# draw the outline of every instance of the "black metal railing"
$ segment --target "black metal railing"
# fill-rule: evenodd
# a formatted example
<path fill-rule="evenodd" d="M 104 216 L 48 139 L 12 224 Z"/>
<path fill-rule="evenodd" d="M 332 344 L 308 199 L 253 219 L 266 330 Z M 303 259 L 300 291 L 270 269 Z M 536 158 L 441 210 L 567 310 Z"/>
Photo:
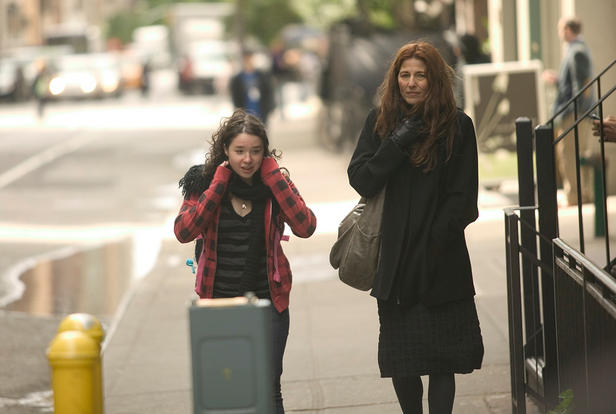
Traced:
<path fill-rule="evenodd" d="M 616 365 L 616 279 L 590 261 L 587 257 L 558 237 L 554 242 L 555 302 L 558 375 L 558 389 L 560 394 L 569 389 L 573 391 L 575 412 L 586 413 L 613 413 L 616 407 L 615 377 Z"/>
<path fill-rule="evenodd" d="M 599 216 L 603 220 L 595 220 L 595 236 L 602 235 L 609 235 L 609 230 L 607 210 L 606 171 L 605 140 L 599 138 L 599 154 L 589 157 L 584 154 L 580 154 L 579 131 L 581 122 L 589 122 L 590 114 L 596 114 L 599 119 L 599 127 L 602 136 L 604 115 L 603 104 L 612 94 L 616 89 L 616 85 L 612 86 L 606 93 L 602 93 L 601 79 L 616 68 L 616 58 L 609 64 L 602 71 L 574 96 L 557 110 L 549 120 L 543 125 L 539 126 L 546 139 L 553 141 L 552 147 L 564 140 L 573 138 L 575 146 L 575 159 L 577 199 L 579 250 L 584 254 L 586 249 L 585 242 L 585 233 L 582 210 L 583 191 L 588 191 L 588 188 L 582 188 L 581 168 L 593 168 L 594 179 L 598 184 L 594 188 L 595 217 Z M 595 86 L 598 98 L 589 108 L 579 115 L 578 101 L 581 96 L 589 92 Z M 559 132 L 558 136 L 554 137 L 555 121 L 566 111 L 570 110 L 573 106 L 573 121 L 571 125 L 562 125 Z M 610 252 L 609 237 L 605 238 L 605 249 L 606 265 L 610 260 Z M 546 153 L 541 155 L 542 159 L 553 157 L 553 149 L 552 154 Z M 539 151 L 536 156 L 540 156 Z"/>
<path fill-rule="evenodd" d="M 541 410 L 547 412 L 558 404 L 560 396 L 570 389 L 573 396 L 574 412 L 589 413 L 609 413 L 616 405 L 616 394 L 614 390 L 616 366 L 616 279 L 593 263 L 580 252 L 558 237 L 550 241 L 534 229 L 538 207 L 518 207 L 505 209 L 506 254 L 512 412 L 518 414 L 526 414 L 526 396 L 531 395 Z M 523 233 L 532 234 L 534 240 L 551 243 L 553 248 L 552 263 L 548 267 L 535 252 L 523 245 Z M 542 291 L 547 281 L 553 281 L 553 290 Z M 553 305 L 553 309 L 545 305 L 546 297 Z M 533 215 L 530 222 L 521 217 Z M 540 293 L 542 298 L 536 302 Z"/>
<path fill-rule="evenodd" d="M 537 126 L 533 131 L 529 118 L 521 118 L 516 121 L 518 167 L 519 207 L 506 209 L 505 213 L 512 411 L 517 414 L 526 414 L 526 396 L 530 394 L 545 412 L 555 407 L 566 390 L 572 392 L 576 412 L 603 413 L 616 406 L 615 379 L 616 355 L 616 281 L 604 268 L 593 263 L 586 255 L 582 202 L 582 191 L 588 191 L 580 185 L 581 168 L 588 160 L 585 154 L 580 155 L 579 138 L 579 124 L 588 121 L 588 116 L 598 109 L 602 131 L 603 103 L 616 89 L 615 85 L 605 94 L 601 94 L 601 78 L 616 64 L 616 59 L 561 108 L 546 124 Z M 555 145 L 566 139 L 574 139 L 575 148 L 579 250 L 573 248 L 559 237 Z M 610 262 L 610 244 L 607 208 L 605 142 L 599 139 L 600 155 L 593 159 L 596 187 L 594 192 L 595 202 L 595 215 L 601 215 L 600 223 L 595 219 L 595 237 L 605 236 L 605 256 L 606 268 Z M 578 117 L 578 98 L 591 87 L 596 87 L 598 100 Z M 562 126 L 563 132 L 554 137 L 554 120 L 569 106 L 573 106 L 573 124 Z"/>

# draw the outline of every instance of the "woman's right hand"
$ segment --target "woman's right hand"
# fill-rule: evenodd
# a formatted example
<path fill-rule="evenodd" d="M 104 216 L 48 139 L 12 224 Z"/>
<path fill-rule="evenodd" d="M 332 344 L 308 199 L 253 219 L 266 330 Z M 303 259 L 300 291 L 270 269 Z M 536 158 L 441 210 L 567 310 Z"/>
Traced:
<path fill-rule="evenodd" d="M 423 118 L 415 114 L 414 116 L 404 119 L 400 125 L 396 127 L 390 136 L 390 139 L 402 149 L 407 149 L 416 140 L 424 126 Z"/>
<path fill-rule="evenodd" d="M 229 165 L 229 161 L 227 160 L 223 161 L 219 166 L 224 167 L 228 167 Z"/>

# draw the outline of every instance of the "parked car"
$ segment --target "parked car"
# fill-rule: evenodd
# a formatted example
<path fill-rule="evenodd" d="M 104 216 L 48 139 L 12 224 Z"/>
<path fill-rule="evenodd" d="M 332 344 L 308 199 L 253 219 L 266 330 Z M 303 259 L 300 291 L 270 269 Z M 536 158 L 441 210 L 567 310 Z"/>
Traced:
<path fill-rule="evenodd" d="M 229 80 L 232 74 L 232 68 L 231 57 L 233 52 L 232 47 L 229 43 L 220 41 L 200 41 L 194 43 L 187 48 L 186 54 L 182 56 L 178 64 L 178 81 L 179 89 L 185 93 L 196 93 L 201 92 L 210 94 L 226 92 Z"/>
<path fill-rule="evenodd" d="M 102 53 L 94 55 L 94 67 L 97 77 L 101 95 L 104 97 L 119 97 L 123 92 L 123 87 L 121 63 L 120 59 L 117 55 L 109 53 Z"/>
<path fill-rule="evenodd" d="M 23 67 L 16 60 L 8 58 L 0 58 L 0 99 L 5 99 L 13 101 L 20 101 L 26 98 L 26 82 L 24 75 Z"/>
<path fill-rule="evenodd" d="M 78 54 L 61 56 L 52 61 L 49 69 L 47 97 L 52 99 L 69 98 L 99 98 L 113 96 L 119 96 L 122 92 L 122 79 L 120 62 L 115 55 L 106 53 L 98 53 L 94 54 Z"/>
<path fill-rule="evenodd" d="M 21 46 L 12 48 L 6 49 L 6 57 L 22 68 L 24 78 L 23 99 L 29 99 L 33 97 L 34 87 L 34 82 L 38 72 L 43 62 L 48 62 L 57 57 L 73 53 L 73 49 L 69 46 Z"/>

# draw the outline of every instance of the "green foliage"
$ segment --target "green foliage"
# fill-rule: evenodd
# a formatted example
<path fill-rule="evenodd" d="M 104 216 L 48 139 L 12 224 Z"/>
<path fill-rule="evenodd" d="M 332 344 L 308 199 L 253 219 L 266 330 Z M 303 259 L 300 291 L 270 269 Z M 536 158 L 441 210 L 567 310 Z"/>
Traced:
<path fill-rule="evenodd" d="M 548 414 L 572 414 L 574 407 L 573 403 L 574 397 L 572 389 L 567 389 L 559 395 L 560 402 L 558 406 L 548 412 Z"/>
<path fill-rule="evenodd" d="M 408 28 L 415 25 L 414 1 L 404 0 L 356 0 L 359 18 L 370 23 L 376 27 L 392 29 Z"/>
<path fill-rule="evenodd" d="M 107 21 L 105 36 L 107 39 L 112 38 L 119 38 L 123 43 L 127 43 L 131 41 L 132 34 L 134 29 L 142 25 L 140 14 L 133 12 L 120 12 L 110 17 Z"/>
<path fill-rule="evenodd" d="M 140 0 L 127 10 L 123 10 L 113 15 L 107 19 L 106 24 L 105 36 L 107 39 L 112 38 L 119 38 L 123 43 L 127 43 L 131 41 L 133 31 L 138 27 L 146 25 L 159 24 L 164 24 L 164 6 L 170 5 L 176 3 L 222 2 L 227 2 L 232 0 L 212 0 L 208 1 L 200 0 Z M 148 14 L 152 11 L 158 11 L 154 14 Z"/>
<path fill-rule="evenodd" d="M 324 29 L 329 27 L 332 23 L 353 15 L 356 13 L 355 0 L 290 0 L 294 9 L 308 25 Z"/>
<path fill-rule="evenodd" d="M 370 20 L 372 24 L 378 27 L 386 28 L 391 29 L 396 28 L 397 24 L 392 15 L 392 14 L 384 10 L 375 10 L 370 13 Z"/>
<path fill-rule="evenodd" d="M 283 27 L 289 24 L 303 22 L 302 18 L 294 9 L 289 1 L 285 0 L 266 0 L 254 1 L 246 0 L 240 2 L 243 6 L 242 18 L 244 22 L 243 26 L 246 34 L 251 35 L 260 40 L 263 44 L 268 45 L 278 34 Z"/>
<path fill-rule="evenodd" d="M 124 42 L 130 41 L 133 29 L 142 25 L 161 23 L 161 21 L 153 21 L 150 14 L 150 21 L 144 21 L 146 17 L 140 17 L 165 6 L 181 2 L 205 3 L 212 2 L 224 2 L 233 3 L 240 12 L 231 16 L 227 22 L 228 32 L 238 34 L 239 30 L 245 35 L 258 39 L 261 43 L 268 45 L 276 38 L 282 28 L 289 24 L 298 23 L 307 23 L 318 26 L 325 27 L 332 22 L 345 17 L 354 17 L 376 27 L 394 29 L 403 27 L 408 28 L 422 23 L 422 18 L 416 19 L 412 0 L 208 0 L 141 0 L 133 3 L 132 9 L 112 16 L 107 23 L 107 37 L 118 37 Z"/>
<path fill-rule="evenodd" d="M 151 8 L 176 3 L 203 3 L 220 2 L 224 2 L 227 0 L 146 0 L 147 5 Z"/>

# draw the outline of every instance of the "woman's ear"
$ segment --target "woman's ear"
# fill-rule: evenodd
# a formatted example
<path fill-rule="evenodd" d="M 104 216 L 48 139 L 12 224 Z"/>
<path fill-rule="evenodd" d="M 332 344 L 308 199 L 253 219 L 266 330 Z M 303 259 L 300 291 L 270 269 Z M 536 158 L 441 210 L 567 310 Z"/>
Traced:
<path fill-rule="evenodd" d="M 227 159 L 228 159 L 228 147 L 224 147 L 224 152 Z"/>

